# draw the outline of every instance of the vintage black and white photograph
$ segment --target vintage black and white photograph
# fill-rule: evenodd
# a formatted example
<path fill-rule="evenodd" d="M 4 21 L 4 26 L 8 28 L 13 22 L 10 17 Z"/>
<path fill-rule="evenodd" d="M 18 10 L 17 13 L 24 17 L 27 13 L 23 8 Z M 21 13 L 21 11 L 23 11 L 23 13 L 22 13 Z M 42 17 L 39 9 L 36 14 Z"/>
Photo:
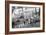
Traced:
<path fill-rule="evenodd" d="M 17 31 L 21 30 L 19 31 L 28 30 L 38 30 L 42 29 L 43 25 L 42 27 L 43 23 L 42 21 L 43 21 L 42 17 L 43 19 L 42 12 L 43 14 L 42 10 L 42 6 L 38 5 L 25 5 L 19 4 L 21 5 L 17 4 L 10 4 L 9 7 L 10 7 L 9 12 L 10 10 L 9 14 L 11 14 L 9 16 L 10 20 L 9 18 L 10 22 L 9 20 L 10 26 L 9 25 L 10 31 Z"/>
<path fill-rule="evenodd" d="M 12 28 L 29 28 L 36 27 L 40 27 L 40 8 L 38 7 L 24 7 L 16 6 L 12 6 Z"/>

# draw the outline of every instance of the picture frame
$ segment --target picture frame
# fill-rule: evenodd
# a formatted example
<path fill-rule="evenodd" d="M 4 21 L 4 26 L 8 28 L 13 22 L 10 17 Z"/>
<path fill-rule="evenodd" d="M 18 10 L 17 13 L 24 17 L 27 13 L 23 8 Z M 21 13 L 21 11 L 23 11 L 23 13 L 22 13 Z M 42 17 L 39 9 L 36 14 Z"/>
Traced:
<path fill-rule="evenodd" d="M 45 29 L 45 3 L 40 3 L 40 2 L 7 1 L 5 2 L 5 34 L 35 33 L 36 32 L 37 33 L 37 32 L 44 32 L 44 29 Z M 16 22 L 16 19 L 15 19 L 15 22 L 16 22 L 14 27 L 14 24 L 12 24 L 13 22 L 11 22 L 12 21 L 12 18 L 11 18 L 13 15 L 12 14 L 15 14 L 11 12 L 14 12 L 13 10 L 15 9 L 15 12 L 16 12 L 15 15 L 17 14 L 18 15 L 18 13 L 16 13 L 20 11 L 20 13 L 22 13 L 22 9 L 24 13 L 23 14 L 25 14 L 25 12 L 27 12 L 28 11 L 28 13 L 30 13 L 32 15 L 32 12 L 34 12 L 35 10 L 39 11 L 39 14 L 38 13 L 40 19 L 39 19 L 39 22 L 38 23 L 39 23 L 39 25 L 36 23 L 36 25 L 35 24 L 33 25 L 34 22 L 36 22 L 34 21 L 32 24 L 33 26 L 31 26 L 29 21 L 29 25 L 28 22 L 29 20 L 27 22 L 28 25 L 25 24 L 26 22 L 25 17 L 24 20 L 23 19 L 21 21 L 23 20 L 25 25 L 24 26 L 21 25 L 21 26 L 18 25 L 18 26 L 16 25 L 17 22 Z M 20 14 L 19 15 L 18 17 L 20 16 Z M 28 14 L 26 14 L 27 16 Z M 33 16 L 34 18 L 35 16 Z M 21 8 L 23 8 L 21 9 Z M 31 12 L 31 11 L 33 11 Z M 18 18 L 17 19 L 18 20 Z M 39 27 L 37 28 L 37 27 Z M 38 10 L 37 9 L 38 9 Z M 31 13 L 30 12 L 31 12 Z M 37 13 L 36 13 L 37 14 Z M 22 15 L 22 14 L 21 14 Z M 40 15 L 39 14 L 40 14 Z M 14 17 L 13 17 L 14 18 Z M 27 17 L 28 18 L 28 17 Z M 36 21 L 37 21 L 37 20 Z M 36 25 L 37 25 L 37 26 Z M 12 26 L 13 26 L 13 27 Z M 22 27 L 21 26 L 22 26 Z M 36 27 L 36 28 L 35 27 Z M 40 28 L 41 27 L 41 28 Z"/>

